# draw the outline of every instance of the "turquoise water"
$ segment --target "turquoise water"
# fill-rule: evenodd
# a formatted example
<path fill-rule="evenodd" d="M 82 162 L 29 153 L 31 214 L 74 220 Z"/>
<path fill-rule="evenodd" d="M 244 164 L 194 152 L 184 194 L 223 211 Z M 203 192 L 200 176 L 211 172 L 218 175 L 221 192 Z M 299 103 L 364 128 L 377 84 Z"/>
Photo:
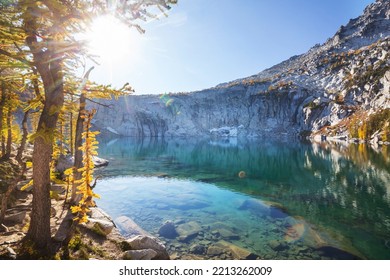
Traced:
<path fill-rule="evenodd" d="M 245 141 L 231 140 L 219 141 L 186 139 L 145 139 L 122 138 L 118 139 L 100 139 L 99 155 L 111 162 L 106 168 L 96 171 L 105 177 L 98 184 L 95 191 L 103 197 L 96 202 L 113 217 L 128 216 L 146 230 L 156 235 L 165 222 L 169 220 L 178 232 L 178 236 L 160 236 L 172 257 L 182 259 L 190 258 L 221 259 L 236 258 L 229 250 L 215 250 L 215 244 L 237 246 L 252 254 L 246 258 L 281 259 L 390 259 L 390 152 L 384 149 L 375 150 L 363 145 L 335 146 L 289 142 Z M 188 237 L 182 229 L 193 230 Z"/>

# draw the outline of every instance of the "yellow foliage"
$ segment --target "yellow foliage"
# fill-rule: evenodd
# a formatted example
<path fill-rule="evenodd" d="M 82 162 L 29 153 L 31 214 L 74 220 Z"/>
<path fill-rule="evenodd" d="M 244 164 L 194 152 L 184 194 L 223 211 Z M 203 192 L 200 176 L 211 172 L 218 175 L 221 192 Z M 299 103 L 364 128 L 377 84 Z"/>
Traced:
<path fill-rule="evenodd" d="M 33 186 L 33 179 L 32 179 L 20 189 L 22 190 L 20 191 L 24 191 L 31 186 Z"/>
<path fill-rule="evenodd" d="M 90 212 L 89 206 L 90 207 L 96 206 L 92 198 L 99 198 L 99 196 L 92 191 L 93 177 L 93 171 L 94 167 L 93 156 L 98 154 L 97 152 L 97 148 L 98 141 L 96 141 L 96 136 L 99 132 L 95 131 L 91 131 L 91 121 L 96 111 L 97 110 L 87 111 L 86 110 L 84 118 L 84 132 L 81 134 L 84 140 L 83 145 L 79 148 L 83 153 L 83 167 L 77 170 L 82 173 L 82 177 L 80 180 L 76 180 L 74 183 L 78 184 L 78 189 L 77 194 L 81 194 L 82 196 L 79 202 L 79 205 L 71 207 L 72 212 L 77 216 L 73 219 L 79 223 L 84 223 L 88 221 L 86 213 Z M 70 170 L 66 172 L 70 174 Z"/>

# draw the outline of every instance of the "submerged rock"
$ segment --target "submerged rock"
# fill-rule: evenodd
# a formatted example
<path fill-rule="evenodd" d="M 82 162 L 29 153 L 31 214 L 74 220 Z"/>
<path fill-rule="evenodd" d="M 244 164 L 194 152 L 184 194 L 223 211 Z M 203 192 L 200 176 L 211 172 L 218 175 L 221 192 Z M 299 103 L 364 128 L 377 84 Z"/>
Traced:
<path fill-rule="evenodd" d="M 247 210 L 257 215 L 269 215 L 270 213 L 270 206 L 267 205 L 261 201 L 256 199 L 246 199 L 241 205 L 238 209 L 241 210 Z"/>
<path fill-rule="evenodd" d="M 281 251 L 286 250 L 290 247 L 284 242 L 275 240 L 271 240 L 268 244 L 274 251 Z"/>
<path fill-rule="evenodd" d="M 178 235 L 177 231 L 176 231 L 174 223 L 170 221 L 168 221 L 164 223 L 165 224 L 161 226 L 158 232 L 159 235 L 166 238 L 171 239 L 173 239 L 177 237 Z"/>
<path fill-rule="evenodd" d="M 118 227 L 123 233 L 126 236 L 130 237 L 140 235 L 150 235 L 149 233 L 144 230 L 139 226 L 130 218 L 126 216 L 121 216 L 116 219 L 115 218 L 115 222 Z"/>
<path fill-rule="evenodd" d="M 254 260 L 258 258 L 259 257 L 255 254 L 244 248 L 238 246 L 234 244 L 230 243 L 226 241 L 220 241 L 215 244 L 223 248 L 229 252 L 230 252 L 232 256 L 234 259 L 243 260 Z"/>
<path fill-rule="evenodd" d="M 200 231 L 201 231 L 201 227 L 198 223 L 194 221 L 190 221 L 190 222 L 182 224 L 179 225 L 176 230 L 179 235 L 179 240 L 183 242 L 186 242 L 197 236 Z"/>
<path fill-rule="evenodd" d="M 191 246 L 189 250 L 191 253 L 199 255 L 203 255 L 206 251 L 206 247 L 200 244 L 195 244 Z"/>
<path fill-rule="evenodd" d="M 344 250 L 329 246 L 323 246 L 318 249 L 319 254 L 323 257 L 340 260 L 357 260 L 362 258 L 358 256 Z"/>

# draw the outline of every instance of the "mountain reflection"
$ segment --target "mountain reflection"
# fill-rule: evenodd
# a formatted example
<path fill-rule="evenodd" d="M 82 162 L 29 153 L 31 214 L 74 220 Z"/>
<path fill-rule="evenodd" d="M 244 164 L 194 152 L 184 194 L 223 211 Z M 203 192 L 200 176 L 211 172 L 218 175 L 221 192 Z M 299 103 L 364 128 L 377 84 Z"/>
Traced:
<path fill-rule="evenodd" d="M 365 145 L 332 145 L 324 143 L 317 144 L 294 142 L 242 141 L 235 139 L 213 140 L 205 139 L 197 141 L 193 139 L 165 139 L 150 138 L 139 140 L 132 138 L 118 138 L 113 144 L 111 140 L 101 139 L 100 156 L 108 158 L 110 162 L 109 166 L 100 172 L 107 177 L 129 175 L 157 176 L 181 178 L 210 183 L 223 188 L 280 204 L 292 216 L 302 216 L 308 222 L 325 229 L 331 229 L 334 234 L 341 233 L 349 238 L 359 247 L 374 246 L 384 257 L 390 257 L 390 249 L 385 246 L 390 238 L 390 153 L 386 148 L 375 150 Z"/>

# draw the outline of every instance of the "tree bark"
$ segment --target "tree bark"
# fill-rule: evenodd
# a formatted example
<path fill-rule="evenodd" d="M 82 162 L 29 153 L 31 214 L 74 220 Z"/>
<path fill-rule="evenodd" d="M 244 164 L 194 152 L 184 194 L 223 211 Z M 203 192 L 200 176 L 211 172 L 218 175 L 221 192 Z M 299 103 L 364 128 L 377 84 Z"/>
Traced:
<path fill-rule="evenodd" d="M 75 146 L 74 150 L 75 154 L 74 159 L 74 181 L 80 180 L 82 176 L 82 173 L 77 170 L 83 167 L 83 152 L 79 149 L 82 145 L 82 141 L 83 123 L 84 120 L 83 117 L 85 113 L 86 98 L 84 94 L 81 94 L 79 102 L 79 112 L 76 124 L 75 141 Z M 76 194 L 78 185 L 77 183 L 73 183 L 72 188 L 71 204 L 78 204 L 78 202 L 81 197 L 81 196 Z"/>
<path fill-rule="evenodd" d="M 3 119 L 5 106 L 6 98 L 6 85 L 4 81 L 3 80 L 1 86 L 1 90 L 0 109 L 0 138 L 2 150 L 2 156 L 4 156 L 6 152 L 5 149 L 5 141 L 3 131 Z"/>
<path fill-rule="evenodd" d="M 36 137 L 34 143 L 33 160 L 33 195 L 30 227 L 26 235 L 25 240 L 33 243 L 35 249 L 43 256 L 50 254 L 51 241 L 50 220 L 51 213 L 50 186 L 50 165 L 52 158 L 54 131 L 56 129 L 59 113 L 63 106 L 64 100 L 64 82 L 62 68 L 64 58 L 63 51 L 59 49 L 56 43 L 61 41 L 59 34 L 52 34 L 52 38 L 57 38 L 43 49 L 39 43 L 38 36 L 39 32 L 38 25 L 40 15 L 39 4 L 35 0 L 27 3 L 27 8 L 22 16 L 24 21 L 23 27 L 26 34 L 26 42 L 33 56 L 34 65 L 39 73 L 43 83 L 45 96 L 43 109 L 38 124 Z"/>
<path fill-rule="evenodd" d="M 53 135 L 51 135 L 50 140 L 42 137 L 37 137 L 34 142 L 33 161 L 33 196 L 31 218 L 30 226 L 26 238 L 32 241 L 37 249 L 44 255 L 49 253 L 51 243 L 50 220 L 51 205 L 50 194 L 50 163 L 52 159 L 53 145 Z M 57 123 L 59 112 L 51 113 L 53 106 L 58 108 L 62 106 L 64 99 L 63 93 L 62 80 L 58 80 L 57 88 L 52 92 L 50 94 L 46 93 L 45 105 L 40 118 L 38 126 L 38 133 L 48 133 L 53 134 Z"/>
<path fill-rule="evenodd" d="M 12 112 L 11 107 L 12 109 L 10 102 L 11 104 L 11 96 L 10 94 L 8 98 L 9 102 L 9 106 L 7 116 L 7 121 L 6 119 L 7 125 L 7 141 L 5 158 L 8 159 L 10 158 L 12 150 Z"/>
<path fill-rule="evenodd" d="M 27 123 L 28 117 L 30 110 L 29 110 L 24 113 L 24 114 L 22 122 L 22 132 L 23 132 L 21 141 L 16 157 L 17 162 L 21 165 L 23 164 L 23 159 L 22 161 L 23 155 L 23 154 L 27 140 L 28 132 L 28 127 Z"/>

